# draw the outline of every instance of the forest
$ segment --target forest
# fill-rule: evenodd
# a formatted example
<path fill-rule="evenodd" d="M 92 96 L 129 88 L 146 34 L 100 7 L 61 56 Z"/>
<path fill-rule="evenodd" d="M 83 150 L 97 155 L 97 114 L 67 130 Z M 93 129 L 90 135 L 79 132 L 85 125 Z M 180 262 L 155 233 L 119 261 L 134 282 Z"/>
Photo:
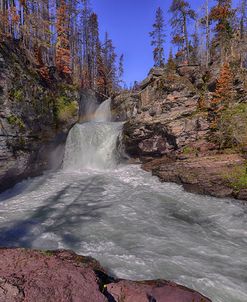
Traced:
<path fill-rule="evenodd" d="M 222 64 L 230 61 L 242 68 L 246 66 L 246 1 L 242 0 L 238 8 L 232 8 L 232 0 L 224 0 L 212 1 L 206 0 L 202 7 L 197 12 L 192 9 L 189 2 L 181 0 L 174 0 L 169 8 L 170 18 L 169 22 L 172 29 L 171 42 L 176 50 L 175 53 L 175 60 L 176 64 L 198 64 L 207 68 L 215 62 Z M 154 47 L 153 53 L 155 66 L 162 66 L 164 63 L 164 44 L 166 41 L 166 33 L 165 22 L 162 9 L 159 7 L 156 12 L 155 22 L 153 25 L 153 30 L 150 34 L 152 40 L 151 43 Z M 172 51 L 171 49 L 169 59 L 172 60 Z"/>
<path fill-rule="evenodd" d="M 114 91 L 118 90 L 123 83 L 122 79 L 124 70 L 123 54 L 118 59 L 113 42 L 107 32 L 103 41 L 100 41 L 99 32 L 98 16 L 93 11 L 89 0 L 42 0 L 38 1 L 22 0 L 0 0 L 0 39 L 12 39 L 19 42 L 26 51 L 29 57 L 35 62 L 44 78 L 49 78 L 49 68 L 54 67 L 66 78 L 70 78 L 74 83 L 84 88 L 90 88 L 108 96 Z M 232 8 L 232 0 L 222 0 L 212 1 L 206 0 L 199 12 L 192 9 L 189 2 L 182 0 L 173 0 L 171 5 L 168 9 L 170 20 L 164 20 L 162 8 L 157 8 L 153 29 L 150 33 L 151 42 L 155 66 L 164 66 L 165 62 L 170 66 L 181 64 L 198 64 L 208 69 L 213 63 L 222 64 L 231 62 L 235 67 L 246 68 L 246 0 L 242 0 L 237 8 Z M 168 48 L 171 42 L 173 46 L 167 63 L 164 57 L 164 50 L 167 41 Z M 169 38 L 166 33 L 166 28 L 168 21 L 173 34 Z"/>
<path fill-rule="evenodd" d="M 92 10 L 88 0 L 76 1 L 78 0 L 52 0 L 28 1 L 22 0 L 18 1 L 0 0 L 0 40 L 13 40 L 24 48 L 29 59 L 36 65 L 44 79 L 49 80 L 49 73 L 54 66 L 61 76 L 79 87 L 86 88 L 90 88 L 106 96 L 119 87 L 120 81 L 123 71 L 123 56 L 120 56 L 118 64 L 114 46 L 107 32 L 103 41 L 99 40 L 99 30 L 98 17 Z"/>
<path fill-rule="evenodd" d="M 247 0 L 203 0 L 199 1 L 187 0 L 123 0 L 0 0 L 0 301 L 39 302 L 43 301 L 120 302 L 183 302 L 247 302 L 246 276 L 247 266 L 247 210 Z"/>

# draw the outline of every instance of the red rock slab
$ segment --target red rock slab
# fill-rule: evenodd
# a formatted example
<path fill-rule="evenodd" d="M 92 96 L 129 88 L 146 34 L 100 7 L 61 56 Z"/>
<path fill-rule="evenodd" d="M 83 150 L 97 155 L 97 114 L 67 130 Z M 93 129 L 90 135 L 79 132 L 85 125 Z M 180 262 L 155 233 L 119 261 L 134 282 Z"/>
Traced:
<path fill-rule="evenodd" d="M 172 282 L 166 281 L 151 281 L 139 282 L 127 281 L 123 280 L 116 283 L 112 283 L 107 285 L 108 292 L 112 295 L 116 302 L 212 302 L 211 300 L 192 290 Z"/>
<path fill-rule="evenodd" d="M 22 249 L 0 249 L 0 302 L 107 302 L 106 297 L 100 292 L 97 277 L 93 269 L 86 265 L 75 264 L 75 260 L 67 261 L 60 258 L 52 255 L 39 252 Z"/>

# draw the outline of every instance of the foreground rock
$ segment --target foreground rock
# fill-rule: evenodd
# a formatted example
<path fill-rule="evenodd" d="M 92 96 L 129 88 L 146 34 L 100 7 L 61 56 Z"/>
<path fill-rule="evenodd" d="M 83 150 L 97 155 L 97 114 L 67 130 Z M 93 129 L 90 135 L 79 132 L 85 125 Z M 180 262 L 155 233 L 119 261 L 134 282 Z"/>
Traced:
<path fill-rule="evenodd" d="M 104 302 L 108 301 L 115 302 L 193 302 L 210 302 L 210 300 L 196 292 L 180 285 L 170 282 L 161 280 L 153 281 L 137 282 L 122 280 L 115 280 L 107 275 L 104 270 L 97 261 L 89 257 L 79 256 L 72 252 L 68 251 L 41 252 L 22 249 L 0 249 L 0 302 L 67 302 L 71 301 L 76 302 Z"/>
<path fill-rule="evenodd" d="M 233 197 L 244 200 L 247 200 L 247 190 L 241 187 L 237 187 L 237 183 L 234 183 L 234 174 L 239 177 L 245 162 L 244 158 L 237 154 L 231 154 L 229 155 L 225 154 L 199 157 L 188 157 L 184 156 L 179 158 L 173 159 L 166 157 L 158 159 L 152 160 L 142 165 L 143 169 L 147 171 L 151 171 L 153 175 L 158 176 L 163 182 L 174 182 L 183 185 L 186 190 L 193 193 L 206 194 L 218 197 Z"/>

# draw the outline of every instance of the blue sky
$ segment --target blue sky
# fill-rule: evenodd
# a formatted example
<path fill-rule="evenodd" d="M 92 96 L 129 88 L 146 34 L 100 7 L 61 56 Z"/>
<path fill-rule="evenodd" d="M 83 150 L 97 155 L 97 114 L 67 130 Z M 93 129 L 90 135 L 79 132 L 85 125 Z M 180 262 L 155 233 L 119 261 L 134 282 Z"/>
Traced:
<path fill-rule="evenodd" d="M 118 54 L 123 53 L 125 58 L 125 67 L 124 80 L 128 85 L 132 83 L 136 80 L 139 81 L 144 79 L 153 64 L 152 53 L 152 49 L 150 45 L 150 39 L 148 34 L 152 29 L 152 25 L 154 22 L 155 12 L 158 6 L 159 6 L 163 9 L 165 17 L 165 23 L 168 24 L 171 15 L 167 12 L 170 6 L 172 0 L 91 0 L 93 10 L 98 14 L 100 27 L 101 36 L 103 37 L 106 30 L 112 39 Z M 167 42 L 165 45 L 165 52 L 167 57 L 171 46 L 169 42 L 170 40 L 170 29 L 167 25 L 166 35 L 167 33 Z M 190 2 L 192 7 L 196 10 L 199 10 L 205 0 L 191 0 Z"/>

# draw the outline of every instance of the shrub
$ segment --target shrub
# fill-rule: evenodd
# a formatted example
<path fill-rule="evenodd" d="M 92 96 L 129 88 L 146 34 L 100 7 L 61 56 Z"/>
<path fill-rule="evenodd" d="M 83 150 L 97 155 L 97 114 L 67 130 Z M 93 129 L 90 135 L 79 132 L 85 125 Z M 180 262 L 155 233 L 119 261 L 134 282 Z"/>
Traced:
<path fill-rule="evenodd" d="M 58 98 L 57 97 L 56 108 L 56 113 L 57 119 L 61 122 L 67 122 L 71 118 L 77 113 L 78 105 L 76 101 L 72 101 L 66 97 L 62 96 Z"/>
<path fill-rule="evenodd" d="M 235 191 L 239 191 L 241 189 L 246 189 L 247 187 L 247 165 L 242 165 L 244 166 L 241 166 L 234 168 L 232 172 L 227 174 L 226 178 L 228 181 L 230 185 Z"/>
<path fill-rule="evenodd" d="M 12 89 L 10 92 L 10 98 L 14 100 L 15 101 L 21 102 L 22 101 L 24 97 L 23 90 L 21 89 Z"/>
<path fill-rule="evenodd" d="M 228 108 L 221 113 L 218 120 L 217 129 L 214 134 L 214 137 L 220 148 L 225 148 L 240 147 L 247 146 L 247 103 L 239 103 L 241 104 L 236 104 Z"/>
<path fill-rule="evenodd" d="M 25 125 L 23 121 L 20 117 L 13 115 L 9 116 L 7 118 L 9 124 L 13 126 L 17 126 L 21 129 L 25 129 Z"/>

